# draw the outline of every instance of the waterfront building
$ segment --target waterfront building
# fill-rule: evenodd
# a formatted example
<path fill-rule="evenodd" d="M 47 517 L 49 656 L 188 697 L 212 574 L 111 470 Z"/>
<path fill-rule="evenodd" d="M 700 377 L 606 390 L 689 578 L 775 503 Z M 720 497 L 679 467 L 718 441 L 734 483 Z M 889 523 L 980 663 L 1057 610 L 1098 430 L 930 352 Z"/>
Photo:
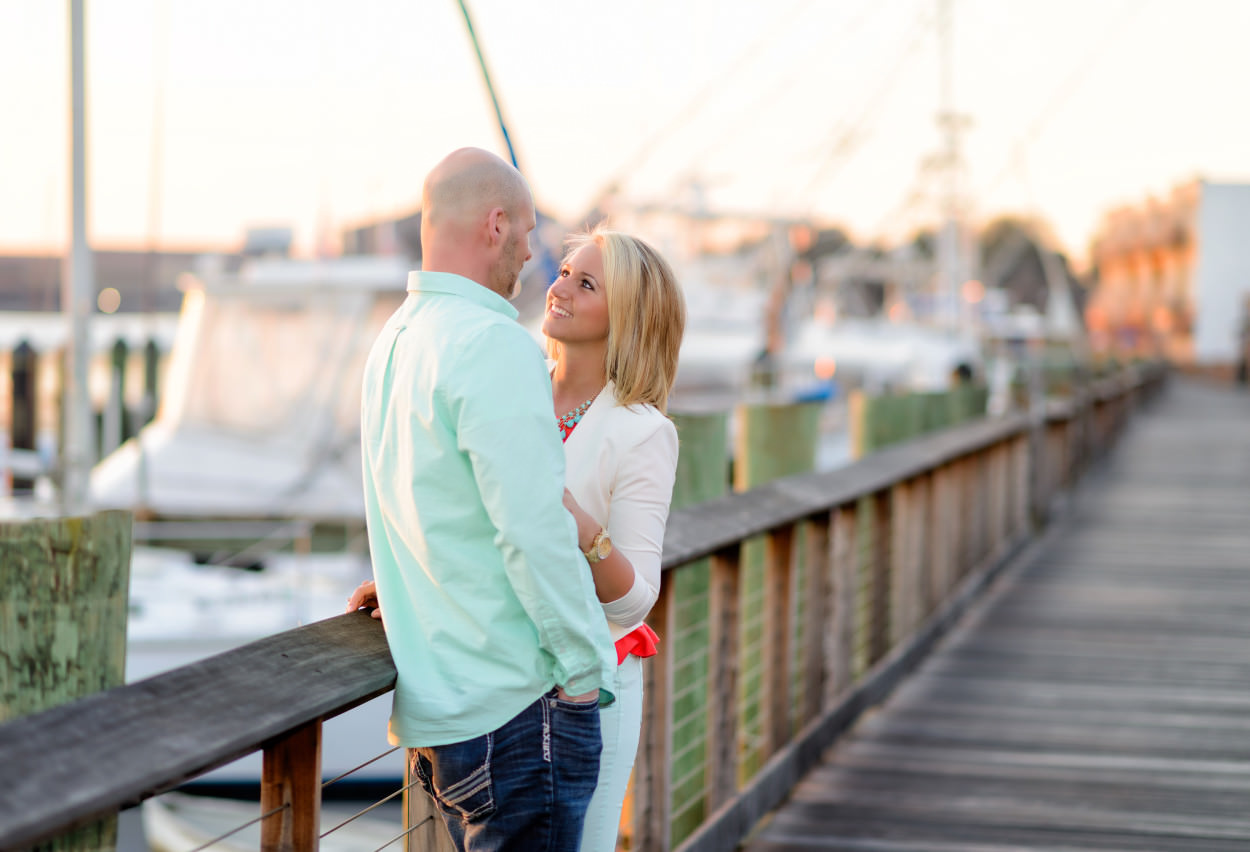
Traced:
<path fill-rule="evenodd" d="M 1250 185 L 1197 180 L 1176 187 L 1169 196 L 1108 211 L 1092 246 L 1094 288 L 1085 315 L 1095 348 L 1122 356 L 1165 356 L 1175 364 L 1224 375 L 1238 369 L 1244 357 L 1242 334 L 1250 307 L 1250 241 L 1245 240 L 1245 223 L 1250 220 Z"/>

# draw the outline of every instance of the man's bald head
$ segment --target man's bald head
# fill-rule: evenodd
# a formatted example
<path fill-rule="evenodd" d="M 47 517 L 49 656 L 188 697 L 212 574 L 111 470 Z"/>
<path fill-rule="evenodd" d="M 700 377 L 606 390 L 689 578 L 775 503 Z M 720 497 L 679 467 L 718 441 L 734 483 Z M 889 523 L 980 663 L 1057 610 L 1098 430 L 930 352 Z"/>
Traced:
<path fill-rule="evenodd" d="M 423 221 L 437 227 L 447 224 L 474 221 L 493 207 L 501 207 L 510 212 L 532 204 L 529 188 L 518 171 L 499 157 L 485 150 L 474 148 L 462 148 L 450 154 L 437 164 L 427 176 L 424 186 L 422 207 Z"/>
<path fill-rule="evenodd" d="M 526 181 L 514 167 L 490 152 L 475 148 L 462 148 L 446 156 L 428 173 L 423 190 L 421 230 L 423 268 L 430 271 L 452 272 L 472 279 L 506 296 L 514 290 L 517 274 L 529 254 L 528 235 L 535 225 L 535 212 L 531 193 Z"/>

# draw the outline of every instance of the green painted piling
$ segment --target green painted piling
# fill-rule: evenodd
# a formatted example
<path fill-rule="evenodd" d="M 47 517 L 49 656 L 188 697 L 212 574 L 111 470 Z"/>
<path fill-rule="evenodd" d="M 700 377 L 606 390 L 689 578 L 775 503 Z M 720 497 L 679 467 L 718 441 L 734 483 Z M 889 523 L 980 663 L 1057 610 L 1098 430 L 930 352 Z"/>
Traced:
<path fill-rule="evenodd" d="M 124 683 L 127 615 L 133 520 L 129 512 L 106 511 L 91 516 L 0 522 L 0 722 L 40 711 Z M 38 848 L 50 850 L 113 850 L 117 842 L 116 817 L 68 833 Z"/>
<path fill-rule="evenodd" d="M 821 404 L 805 403 L 784 405 L 747 405 L 738 407 L 732 483 L 729 472 L 729 413 L 673 414 L 680 441 L 680 456 L 672 504 L 674 509 L 723 496 L 727 491 L 749 488 L 778 477 L 814 469 Z M 707 707 L 705 690 L 691 689 L 673 702 L 672 829 L 673 846 L 689 835 L 707 816 L 701 793 L 705 785 Z M 708 677 L 708 563 L 704 561 L 686 567 L 674 577 L 675 634 L 672 638 L 675 683 L 704 683 Z M 749 601 L 762 598 L 763 574 L 763 541 L 748 542 L 743 552 L 744 580 L 743 664 L 759 675 L 759 612 Z M 748 727 L 759 713 L 754 698 L 745 707 L 740 729 L 746 732 L 748 742 L 742 745 L 744 773 L 753 774 L 762 761 L 753 759 L 754 748 Z"/>
<path fill-rule="evenodd" d="M 782 477 L 809 472 L 815 467 L 822 402 L 783 404 L 747 404 L 738 407 L 734 462 L 734 490 L 743 491 Z M 740 621 L 741 666 L 739 680 L 740 717 L 739 722 L 739 781 L 744 782 L 753 776 L 768 758 L 763 706 L 761 702 L 765 674 L 764 645 L 765 565 L 766 543 L 762 536 L 745 542 L 742 549 L 742 598 Z M 794 551 L 797 559 L 802 560 L 806 546 L 805 536 L 801 533 L 795 538 Z M 795 589 L 795 600 L 802 602 L 803 588 Z M 802 572 L 796 572 L 796 582 L 801 582 Z"/>
<path fill-rule="evenodd" d="M 671 415 L 679 435 L 680 451 L 672 504 L 675 509 L 723 496 L 729 489 L 728 412 L 678 413 Z M 670 773 L 674 781 L 685 778 L 685 783 L 673 791 L 678 804 L 673 813 L 673 838 L 683 838 L 696 828 L 706 815 L 698 794 L 702 790 L 705 759 L 706 695 L 704 690 L 689 690 L 673 704 L 673 753 L 676 757 Z M 670 638 L 674 652 L 674 680 L 678 683 L 705 683 L 708 676 L 708 600 L 709 562 L 703 559 L 673 576 L 675 635 Z M 683 799 L 692 802 L 688 807 L 679 807 Z"/>
<path fill-rule="evenodd" d="M 901 393 L 873 396 L 857 391 L 850 396 L 850 414 L 853 455 L 857 459 L 873 451 L 985 415 L 989 390 L 983 385 L 961 385 L 945 391 Z"/>
<path fill-rule="evenodd" d="M 734 459 L 734 490 L 743 491 L 778 478 L 812 471 L 815 463 L 821 402 L 786 404 L 751 404 L 739 406 Z"/>
<path fill-rule="evenodd" d="M 728 416 L 726 412 L 707 413 L 675 413 L 671 417 L 678 431 L 680 450 L 671 508 L 676 509 L 722 496 L 727 492 L 729 483 Z"/>

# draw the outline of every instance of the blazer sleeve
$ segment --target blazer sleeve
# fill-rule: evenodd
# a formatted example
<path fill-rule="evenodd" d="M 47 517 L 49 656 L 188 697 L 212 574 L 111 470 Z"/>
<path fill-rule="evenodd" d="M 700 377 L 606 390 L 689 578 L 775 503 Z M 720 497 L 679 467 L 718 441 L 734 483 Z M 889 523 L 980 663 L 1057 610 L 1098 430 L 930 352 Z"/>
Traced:
<path fill-rule="evenodd" d="M 621 598 L 602 604 L 607 620 L 629 630 L 643 622 L 658 597 L 661 577 L 661 562 L 664 534 L 672 496 L 678 455 L 678 437 L 674 425 L 658 411 L 649 411 L 656 424 L 640 440 L 620 450 L 615 476 L 611 484 L 608 530 L 614 545 L 630 562 L 636 574 L 632 589 Z"/>

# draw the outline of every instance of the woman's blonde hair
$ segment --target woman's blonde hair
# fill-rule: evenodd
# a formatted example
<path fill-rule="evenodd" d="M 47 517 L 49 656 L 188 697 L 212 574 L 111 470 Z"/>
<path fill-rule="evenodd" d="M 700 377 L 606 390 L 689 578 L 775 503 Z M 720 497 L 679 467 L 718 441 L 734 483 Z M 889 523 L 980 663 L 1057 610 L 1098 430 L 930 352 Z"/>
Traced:
<path fill-rule="evenodd" d="M 607 377 L 615 382 L 617 402 L 624 406 L 644 401 L 666 412 L 668 398 L 676 376 L 679 351 L 685 324 L 685 303 L 675 276 L 668 262 L 651 246 L 639 238 L 603 227 L 598 228 L 569 238 L 566 258 L 589 243 L 598 246 L 602 254 L 609 325 L 605 367 Z M 558 340 L 548 340 L 548 355 L 556 360 L 560 357 Z"/>

